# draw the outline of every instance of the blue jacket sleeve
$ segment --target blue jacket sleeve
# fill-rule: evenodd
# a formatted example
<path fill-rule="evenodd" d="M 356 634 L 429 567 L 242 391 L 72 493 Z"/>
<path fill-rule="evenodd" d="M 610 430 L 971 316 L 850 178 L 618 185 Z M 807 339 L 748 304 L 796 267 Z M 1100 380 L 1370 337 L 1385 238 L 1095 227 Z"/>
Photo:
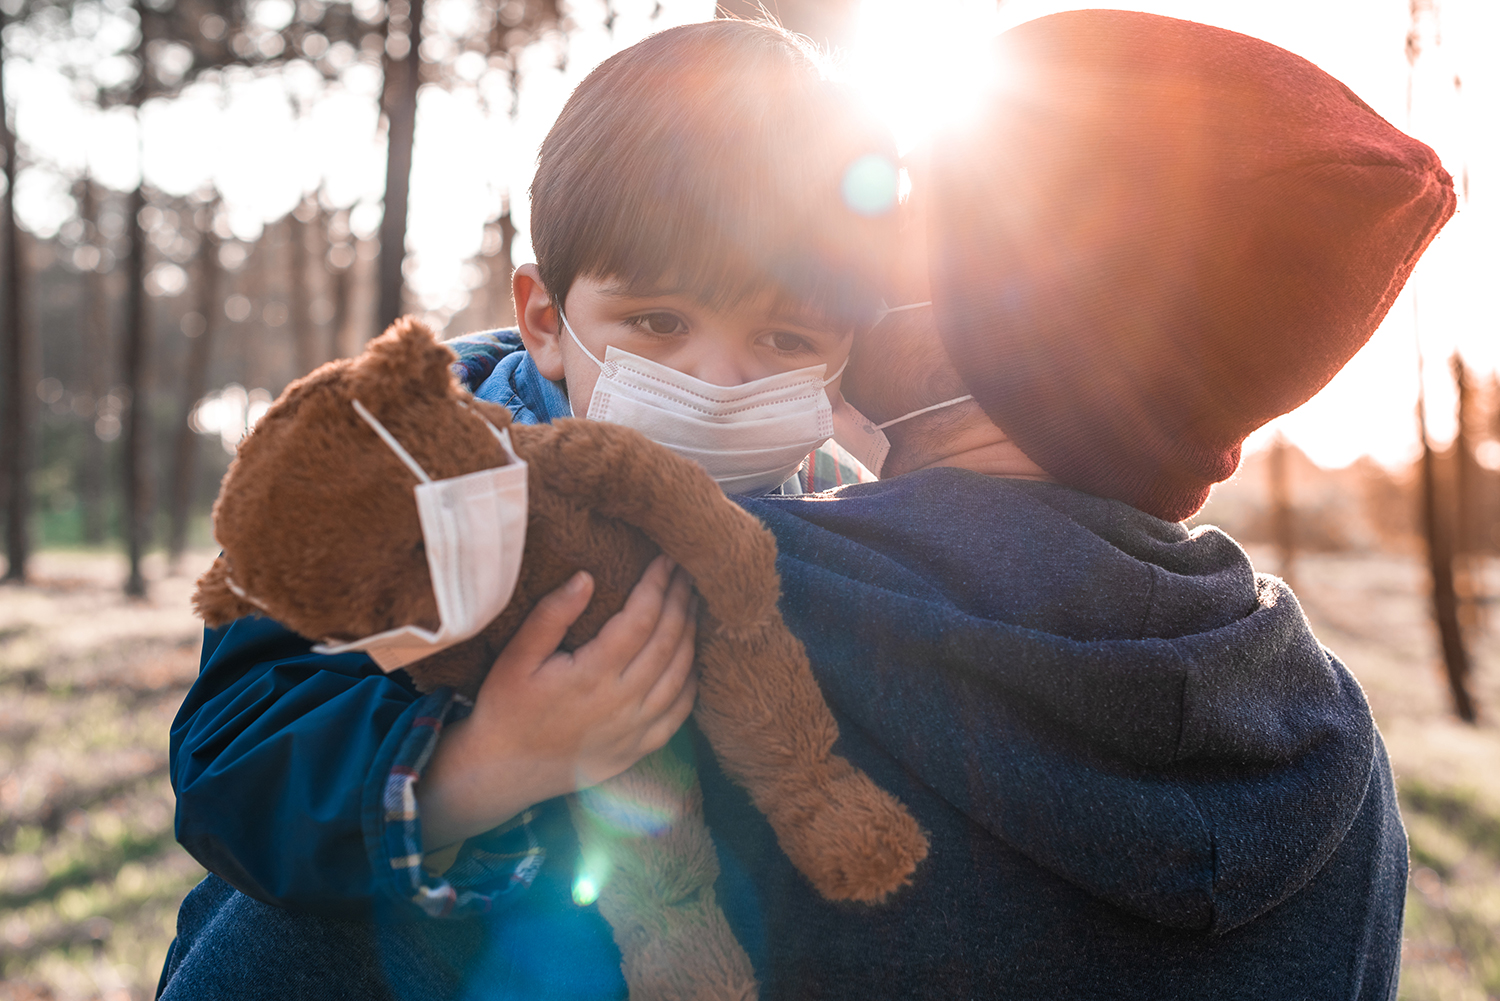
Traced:
<path fill-rule="evenodd" d="M 425 869 L 415 787 L 446 725 L 467 712 L 469 704 L 447 688 L 420 695 L 404 674 L 385 675 L 364 654 L 316 655 L 309 641 L 267 619 L 251 617 L 205 633 L 202 668 L 174 722 L 171 741 L 171 777 L 177 796 L 177 839 L 205 867 L 248 895 L 272 904 L 331 917 L 401 920 L 489 913 L 524 896 L 546 858 L 534 824 L 541 813 L 566 810 L 558 800 L 530 808 L 499 827 L 465 841 L 441 875 Z"/>
<path fill-rule="evenodd" d="M 176 837 L 199 862 L 246 893 L 263 901 L 341 917 L 367 917 L 387 907 L 398 912 L 410 906 L 381 869 L 391 868 L 382 843 L 382 816 L 368 801 L 378 799 L 404 735 L 410 730 L 424 700 L 407 683 L 381 672 L 364 654 L 321 656 L 311 653 L 310 642 L 268 619 L 247 618 L 205 633 L 202 668 L 172 726 L 171 777 L 177 796 Z"/>

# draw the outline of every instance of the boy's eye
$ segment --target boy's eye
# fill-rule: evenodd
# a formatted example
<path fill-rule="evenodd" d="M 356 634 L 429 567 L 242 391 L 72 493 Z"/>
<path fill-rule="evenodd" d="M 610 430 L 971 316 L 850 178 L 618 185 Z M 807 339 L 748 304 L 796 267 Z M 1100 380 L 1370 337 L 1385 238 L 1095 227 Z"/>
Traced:
<path fill-rule="evenodd" d="M 787 331 L 777 331 L 772 333 L 770 338 L 772 346 L 778 351 L 786 353 L 792 353 L 811 350 L 811 345 L 806 338 Z"/>
<path fill-rule="evenodd" d="M 685 328 L 680 318 L 673 314 L 664 312 L 643 314 L 632 319 L 633 323 L 653 334 L 662 335 L 668 335 L 682 332 Z"/>

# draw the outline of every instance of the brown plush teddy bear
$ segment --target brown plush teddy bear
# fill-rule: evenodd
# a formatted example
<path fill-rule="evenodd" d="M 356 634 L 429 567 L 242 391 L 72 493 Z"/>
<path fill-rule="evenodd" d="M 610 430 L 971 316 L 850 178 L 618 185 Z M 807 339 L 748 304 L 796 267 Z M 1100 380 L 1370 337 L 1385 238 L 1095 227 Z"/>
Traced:
<path fill-rule="evenodd" d="M 498 653 L 537 601 L 582 568 L 595 576 L 596 596 L 565 639 L 569 649 L 587 641 L 620 606 L 652 557 L 664 551 L 692 574 L 701 597 L 697 721 L 727 773 L 747 789 L 796 867 L 829 899 L 877 902 L 908 881 L 927 851 L 925 836 L 904 807 L 831 749 L 838 732 L 799 644 L 779 617 L 774 538 L 753 518 L 731 502 L 701 468 L 622 426 L 577 419 L 541 426 L 512 425 L 506 408 L 472 399 L 449 372 L 454 354 L 409 317 L 372 342 L 360 357 L 332 362 L 290 385 L 240 447 L 214 507 L 214 528 L 223 553 L 199 581 L 194 606 L 210 627 L 262 611 L 307 637 L 339 643 L 413 624 L 434 631 L 441 624 L 413 490 L 417 478 L 355 407 L 356 400 L 434 480 L 463 476 L 510 462 L 494 428 L 508 428 L 515 455 L 527 464 L 528 515 L 523 559 L 512 599 L 480 634 L 404 667 L 423 691 L 446 685 L 472 697 Z M 570 798 L 585 858 L 606 858 L 613 871 L 601 888 L 597 904 L 616 934 L 632 999 L 752 998 L 754 975 L 712 896 L 718 861 L 703 822 L 695 772 L 664 750 L 645 758 L 604 790 L 674 819 L 665 832 L 625 833 Z"/>

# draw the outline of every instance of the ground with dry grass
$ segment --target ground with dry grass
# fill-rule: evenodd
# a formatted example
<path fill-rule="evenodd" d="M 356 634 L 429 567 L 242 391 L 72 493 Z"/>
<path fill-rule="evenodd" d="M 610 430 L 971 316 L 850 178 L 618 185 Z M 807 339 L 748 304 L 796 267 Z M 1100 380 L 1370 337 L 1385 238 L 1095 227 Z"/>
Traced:
<path fill-rule="evenodd" d="M 203 872 L 172 840 L 172 796 L 166 773 L 168 730 L 176 709 L 196 673 L 199 629 L 186 604 L 193 577 L 212 554 L 194 554 L 175 575 L 159 563 L 148 566 L 152 594 L 143 602 L 123 597 L 123 561 L 101 554 L 43 553 L 35 560 L 31 586 L 0 588 L 0 1001 L 86 999 L 138 1001 L 151 997 L 180 900 Z M 1298 592 L 1319 636 L 1349 665 L 1365 687 L 1390 749 L 1411 842 L 1412 867 L 1401 996 L 1410 1001 L 1500 1001 L 1500 620 L 1475 635 L 1476 690 L 1487 719 L 1476 728 L 1452 720 L 1423 596 L 1426 580 L 1420 563 L 1404 557 L 1328 555 L 1304 558 L 1294 569 Z M 1492 567 L 1486 593 L 1500 594 L 1500 567 Z M 1278 570 L 1270 552 L 1253 551 L 1258 566 Z"/>

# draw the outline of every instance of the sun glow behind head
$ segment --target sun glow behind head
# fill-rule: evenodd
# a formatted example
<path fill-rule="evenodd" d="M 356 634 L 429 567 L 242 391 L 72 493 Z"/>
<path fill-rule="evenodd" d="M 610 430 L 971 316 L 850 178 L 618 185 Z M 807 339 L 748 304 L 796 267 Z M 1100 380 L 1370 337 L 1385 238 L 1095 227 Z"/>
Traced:
<path fill-rule="evenodd" d="M 855 40 L 844 62 L 845 78 L 862 93 L 872 110 L 886 120 L 903 152 L 920 144 L 940 128 L 962 121 L 976 109 L 979 97 L 995 83 L 996 66 L 991 56 L 993 39 L 1002 26 L 994 1 L 986 0 L 862 0 Z"/>

